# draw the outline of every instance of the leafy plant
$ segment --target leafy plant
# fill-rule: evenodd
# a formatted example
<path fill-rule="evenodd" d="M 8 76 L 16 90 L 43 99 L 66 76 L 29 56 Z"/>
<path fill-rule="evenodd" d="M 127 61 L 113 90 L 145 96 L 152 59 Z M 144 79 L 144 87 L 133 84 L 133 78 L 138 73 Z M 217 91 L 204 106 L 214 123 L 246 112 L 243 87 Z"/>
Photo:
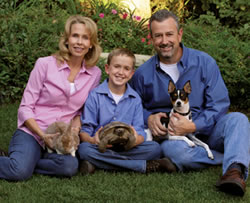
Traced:
<path fill-rule="evenodd" d="M 122 0 L 107 0 L 103 1 L 93 0 L 55 0 L 51 1 L 41 0 L 2 0 L 0 3 L 0 27 L 1 31 L 0 40 L 0 104 L 6 102 L 19 101 L 21 97 L 31 71 L 37 58 L 44 56 L 50 55 L 57 50 L 59 37 L 63 29 L 65 21 L 69 15 L 75 14 L 79 14 L 87 16 L 91 18 L 97 23 L 99 31 L 98 36 L 104 52 L 109 52 L 113 49 L 119 47 L 125 47 L 137 54 L 145 54 L 150 55 L 154 54 L 150 40 L 147 19 L 141 19 L 140 16 L 135 16 L 134 12 L 123 6 Z M 221 1 L 217 0 L 201 1 L 182 1 L 170 0 L 168 1 L 159 1 L 157 5 L 155 0 L 153 5 L 161 6 L 161 2 L 169 5 L 167 8 L 171 10 L 176 9 L 177 13 L 184 23 L 184 42 L 187 46 L 205 51 L 215 58 L 220 68 L 222 75 L 229 90 L 231 101 L 234 106 L 246 109 L 250 109 L 249 83 L 250 79 L 249 70 L 250 62 L 249 31 L 250 27 L 249 20 L 249 14 L 247 13 L 250 3 L 242 0 L 231 1 L 225 0 Z M 103 68 L 102 82 L 106 77 L 105 73 Z M 100 61 L 101 66 L 103 66 L 104 61 Z M 185 13 L 178 13 L 178 9 L 182 12 Z"/>
<path fill-rule="evenodd" d="M 1 3 L 6 7 L 2 10 L 0 10 L 0 19 L 1 17 L 0 25 L 1 29 L 0 42 L 0 66 L 0 79 L 1 83 L 0 92 L 1 103 L 4 101 L 10 102 L 11 101 L 20 99 L 28 79 L 30 71 L 31 71 L 38 57 L 46 56 L 51 54 L 57 50 L 58 45 L 58 41 L 60 34 L 63 29 L 63 25 L 65 20 L 68 15 L 63 9 L 59 13 L 57 4 L 51 3 L 49 5 L 38 1 L 25 1 L 18 5 L 15 0 L 9 3 Z"/>
<path fill-rule="evenodd" d="M 122 8 L 118 5 L 110 1 L 105 2 L 101 1 L 94 0 L 90 0 L 88 5 L 84 4 L 85 5 L 84 10 L 85 14 L 93 19 L 97 24 L 99 31 L 99 40 L 105 52 L 107 52 L 115 48 L 120 47 L 126 47 L 135 53 L 140 54 L 152 54 L 152 48 L 147 38 L 149 32 L 147 24 L 147 19 L 143 19 L 139 16 L 134 16 L 134 11 L 131 11 L 127 8 Z"/>
<path fill-rule="evenodd" d="M 183 39 L 186 46 L 194 48 L 205 51 L 209 54 L 216 60 L 228 89 L 231 101 L 231 103 L 239 108 L 247 109 L 250 105 L 250 96 L 248 92 L 250 91 L 250 73 L 249 69 L 250 53 L 250 45 L 241 41 L 237 36 L 233 36 L 228 29 L 222 26 L 217 22 L 214 23 L 213 26 L 209 25 L 205 25 L 203 20 L 197 20 L 193 21 L 189 21 L 184 27 L 184 34 Z"/>

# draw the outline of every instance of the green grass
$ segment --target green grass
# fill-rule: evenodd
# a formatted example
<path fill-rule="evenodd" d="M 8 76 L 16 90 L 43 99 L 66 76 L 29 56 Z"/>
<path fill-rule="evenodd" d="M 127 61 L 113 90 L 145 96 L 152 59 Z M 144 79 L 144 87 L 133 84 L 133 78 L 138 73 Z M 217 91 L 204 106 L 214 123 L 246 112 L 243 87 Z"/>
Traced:
<path fill-rule="evenodd" d="M 225 194 L 216 190 L 215 184 L 221 173 L 221 166 L 217 166 L 200 171 L 186 173 L 166 174 L 153 173 L 148 175 L 130 172 L 122 172 L 116 173 L 106 172 L 101 170 L 97 171 L 93 175 L 83 176 L 79 174 L 69 179 L 46 176 L 35 174 L 29 180 L 22 182 L 11 182 L 0 179 L 0 202 L 57 202 L 186 202 L 238 202 L 250 202 L 250 182 L 247 180 L 247 192 L 243 198 Z M 0 106 L 0 148 L 7 150 L 11 137 L 16 128 L 17 112 L 18 104 Z"/>

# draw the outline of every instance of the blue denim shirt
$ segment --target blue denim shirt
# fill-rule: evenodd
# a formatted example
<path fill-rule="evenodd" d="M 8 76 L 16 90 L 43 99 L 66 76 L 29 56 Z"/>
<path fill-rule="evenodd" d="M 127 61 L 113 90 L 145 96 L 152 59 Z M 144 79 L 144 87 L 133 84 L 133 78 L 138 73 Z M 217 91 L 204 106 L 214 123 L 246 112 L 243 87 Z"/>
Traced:
<path fill-rule="evenodd" d="M 177 64 L 178 69 L 181 75 L 175 85 L 178 89 L 183 87 L 186 82 L 190 79 L 192 90 L 189 98 L 192 114 L 192 119 L 196 126 L 196 133 L 208 135 L 210 134 L 218 119 L 227 112 L 230 104 L 228 93 L 228 91 L 223 80 L 215 60 L 207 54 L 201 51 L 185 47 L 182 43 L 181 45 L 183 49 L 183 54 L 180 60 Z M 161 69 L 159 63 L 159 59 L 157 55 L 152 57 L 137 69 L 130 83 L 140 96 L 142 100 L 144 110 L 144 124 L 147 129 L 147 121 L 150 114 L 158 112 L 169 112 L 172 107 L 170 100 L 170 96 L 168 92 L 168 88 L 169 80 L 173 79 Z"/>
<path fill-rule="evenodd" d="M 90 136 L 94 136 L 96 131 L 102 126 L 114 121 L 120 121 L 133 126 L 138 134 L 144 136 L 145 141 L 146 135 L 144 131 L 143 113 L 143 109 L 140 97 L 130 86 L 128 83 L 126 91 L 121 99 L 118 104 L 116 104 L 111 94 L 109 89 L 107 80 L 106 80 L 96 88 L 91 91 L 85 103 L 84 109 L 81 117 L 82 127 L 81 132 L 87 132 Z"/>

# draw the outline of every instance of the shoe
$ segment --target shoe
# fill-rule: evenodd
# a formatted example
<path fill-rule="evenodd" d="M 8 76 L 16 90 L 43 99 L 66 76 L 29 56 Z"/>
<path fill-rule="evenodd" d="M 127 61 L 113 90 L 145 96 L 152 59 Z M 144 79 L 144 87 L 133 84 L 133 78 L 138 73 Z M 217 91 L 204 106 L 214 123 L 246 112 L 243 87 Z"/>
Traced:
<path fill-rule="evenodd" d="M 81 160 L 80 162 L 79 171 L 81 174 L 86 175 L 93 174 L 95 171 L 95 166 L 89 162 L 85 160 Z"/>
<path fill-rule="evenodd" d="M 220 190 L 227 193 L 234 195 L 241 196 L 243 196 L 246 190 L 246 186 L 242 173 L 238 169 L 232 168 L 233 169 L 229 169 L 220 179 L 216 184 L 216 187 Z"/>
<path fill-rule="evenodd" d="M 8 156 L 8 153 L 5 151 L 1 149 L 0 150 L 0 156 Z"/>
<path fill-rule="evenodd" d="M 147 161 L 146 172 L 146 173 L 153 172 L 166 172 L 170 173 L 175 172 L 177 171 L 176 167 L 172 162 L 170 159 L 165 157 L 165 158 L 160 159 L 156 160 L 151 160 Z"/>

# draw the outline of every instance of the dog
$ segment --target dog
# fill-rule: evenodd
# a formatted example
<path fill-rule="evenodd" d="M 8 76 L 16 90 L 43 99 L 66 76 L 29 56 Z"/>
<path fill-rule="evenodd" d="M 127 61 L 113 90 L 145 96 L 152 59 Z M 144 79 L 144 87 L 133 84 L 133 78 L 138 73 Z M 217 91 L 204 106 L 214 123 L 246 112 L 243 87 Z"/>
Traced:
<path fill-rule="evenodd" d="M 69 124 L 67 124 L 61 121 L 57 121 L 59 122 L 55 122 L 49 125 L 45 132 L 47 134 L 51 134 L 58 133 L 61 135 L 55 136 L 55 137 L 52 141 L 51 146 L 52 144 L 52 148 L 49 148 L 47 145 L 46 147 L 49 153 L 51 153 L 56 150 L 57 154 L 70 154 L 74 157 L 75 157 L 75 153 L 80 143 L 80 139 L 77 133 L 77 132 L 74 131 L 72 127 L 72 122 L 71 120 Z M 46 139 L 46 138 L 47 137 L 43 138 Z"/>
<path fill-rule="evenodd" d="M 177 89 L 173 82 L 170 79 L 168 87 L 168 91 L 170 95 L 170 99 L 173 106 L 167 118 L 162 117 L 161 119 L 161 123 L 166 127 L 168 126 L 169 120 L 169 119 L 173 113 L 177 113 L 183 116 L 189 120 L 190 121 L 192 121 L 192 116 L 190 108 L 188 95 L 191 93 L 191 85 L 190 81 L 187 81 L 184 86 L 183 89 Z M 190 147 L 193 147 L 197 145 L 200 146 L 204 147 L 210 159 L 214 159 L 214 157 L 208 145 L 197 138 L 196 138 L 194 134 L 188 134 L 184 136 L 180 136 L 172 135 L 167 134 L 166 136 L 156 136 L 152 139 L 159 142 L 166 139 L 171 140 L 182 140 L 186 142 Z M 149 128 L 146 131 L 148 136 L 148 134 Z M 150 138 L 150 133 L 149 135 L 149 140 Z"/>

